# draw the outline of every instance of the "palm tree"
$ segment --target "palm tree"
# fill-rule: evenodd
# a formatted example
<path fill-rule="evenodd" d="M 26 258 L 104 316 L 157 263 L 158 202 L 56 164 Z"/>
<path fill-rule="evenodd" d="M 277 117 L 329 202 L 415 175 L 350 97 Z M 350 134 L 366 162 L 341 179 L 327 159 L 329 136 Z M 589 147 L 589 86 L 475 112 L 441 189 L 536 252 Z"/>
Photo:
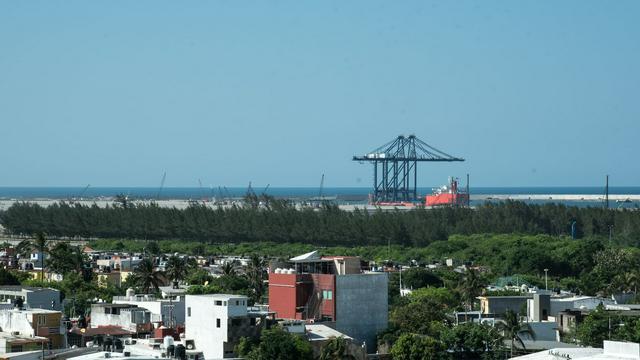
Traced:
<path fill-rule="evenodd" d="M 462 281 L 459 287 L 462 297 L 465 302 L 467 306 L 467 311 L 472 311 L 474 303 L 476 298 L 482 294 L 482 290 L 484 286 L 482 279 L 478 276 L 478 272 L 474 270 L 469 268 L 466 272 Z"/>
<path fill-rule="evenodd" d="M 511 358 L 513 354 L 515 343 L 518 342 L 523 350 L 527 350 L 522 339 L 521 335 L 528 335 L 534 342 L 536 339 L 535 333 L 530 325 L 531 324 L 521 322 L 515 312 L 508 310 L 505 314 L 504 319 L 496 325 L 506 339 L 510 339 L 511 343 L 510 348 Z"/>
<path fill-rule="evenodd" d="M 235 261 L 230 261 L 232 262 L 225 262 L 222 266 L 221 268 L 223 275 L 228 276 L 235 276 L 236 274 L 235 265 Z"/>
<path fill-rule="evenodd" d="M 30 240 L 25 239 L 16 245 L 15 250 L 16 248 L 16 253 L 20 258 L 24 258 L 29 257 L 29 256 L 33 250 L 33 245 Z"/>
<path fill-rule="evenodd" d="M 149 293 L 149 291 L 152 287 L 155 291 L 158 291 L 159 287 L 163 282 L 164 274 L 156 269 L 154 264 L 152 260 L 148 258 L 144 258 L 138 265 L 135 269 L 133 274 L 134 278 L 134 282 L 142 289 L 144 293 Z"/>
<path fill-rule="evenodd" d="M 253 254 L 250 259 L 247 270 L 247 277 L 251 286 L 252 290 L 252 295 L 251 297 L 253 302 L 256 303 L 260 301 L 264 293 L 264 275 L 265 261 L 260 257 L 256 254 Z"/>
<path fill-rule="evenodd" d="M 41 280 L 44 281 L 44 273 L 45 267 L 44 254 L 47 250 L 48 244 L 46 238 L 46 234 L 43 232 L 37 232 L 33 244 L 34 247 L 39 250 L 39 258 L 41 266 Z"/>
<path fill-rule="evenodd" d="M 637 295 L 637 290 L 640 284 L 640 272 L 635 269 L 628 272 L 623 273 L 618 275 L 611 284 L 611 286 L 615 287 L 615 290 L 619 290 L 625 292 L 633 292 L 635 298 Z"/>
<path fill-rule="evenodd" d="M 348 344 L 344 337 L 333 337 L 322 347 L 320 356 L 318 360 L 355 360 L 355 356 L 348 354 Z"/>
<path fill-rule="evenodd" d="M 176 282 L 180 282 L 186 278 L 188 270 L 187 263 L 184 259 L 179 257 L 175 255 L 173 255 L 168 258 L 166 266 L 166 274 L 169 279 Z"/>

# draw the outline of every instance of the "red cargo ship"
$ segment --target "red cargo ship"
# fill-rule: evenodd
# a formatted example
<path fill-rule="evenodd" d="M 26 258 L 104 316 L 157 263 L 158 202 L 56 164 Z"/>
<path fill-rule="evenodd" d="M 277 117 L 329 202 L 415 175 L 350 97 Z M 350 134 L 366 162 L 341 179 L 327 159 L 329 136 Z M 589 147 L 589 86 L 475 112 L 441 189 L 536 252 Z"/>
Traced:
<path fill-rule="evenodd" d="M 461 191 L 458 187 L 458 182 L 456 178 L 451 177 L 449 180 L 449 184 L 441 187 L 434 190 L 433 194 L 426 196 L 425 203 L 426 206 L 444 206 L 467 205 L 469 200 L 469 193 Z"/>

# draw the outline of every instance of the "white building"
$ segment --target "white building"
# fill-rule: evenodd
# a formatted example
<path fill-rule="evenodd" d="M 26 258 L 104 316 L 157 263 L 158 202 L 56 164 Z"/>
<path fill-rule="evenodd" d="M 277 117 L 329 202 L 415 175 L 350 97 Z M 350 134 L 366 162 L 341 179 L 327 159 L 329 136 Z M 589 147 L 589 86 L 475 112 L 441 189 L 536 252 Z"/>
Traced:
<path fill-rule="evenodd" d="M 45 349 L 57 349 L 66 347 L 66 330 L 62 321 L 62 313 L 58 311 L 39 309 L 31 309 L 27 310 L 19 309 L 5 309 L 0 311 L 0 349 L 0 353 L 17 352 L 32 350 L 42 347 L 43 341 Z"/>
<path fill-rule="evenodd" d="M 206 359 L 215 359 L 232 358 L 236 356 L 234 349 L 241 337 L 258 337 L 265 323 L 266 312 L 249 310 L 247 306 L 248 297 L 239 295 L 214 294 L 210 295 L 186 295 L 186 302 L 185 341 L 188 350 L 195 350 L 202 351 Z"/>
<path fill-rule="evenodd" d="M 632 343 L 609 341 L 604 340 L 604 348 L 556 348 L 542 351 L 522 356 L 514 357 L 510 359 L 525 360 L 552 360 L 564 359 L 599 360 L 625 360 L 640 359 L 640 345 L 637 343 Z"/>
<path fill-rule="evenodd" d="M 137 305 L 123 304 L 99 303 L 91 305 L 91 320 L 90 324 L 91 328 L 95 328 L 103 326 L 118 326 L 125 330 L 137 333 L 150 333 L 153 329 L 152 323 L 154 320 L 159 321 L 159 319 L 153 319 L 150 311 L 146 309 L 135 306 Z"/>
<path fill-rule="evenodd" d="M 616 301 L 609 299 L 590 296 L 571 296 L 573 297 L 559 298 L 551 298 L 550 307 L 550 315 L 555 317 L 560 312 L 569 309 L 594 310 L 599 304 L 608 305 L 614 305 Z"/>
<path fill-rule="evenodd" d="M 168 295 L 164 298 L 157 298 L 152 295 L 137 295 L 132 293 L 133 290 L 128 290 L 126 296 L 115 296 L 113 299 L 113 304 L 127 304 L 137 306 L 146 309 L 151 312 L 154 321 L 161 321 L 166 327 L 172 327 L 185 324 L 185 295 L 174 296 L 169 290 L 165 290 L 165 287 L 160 287 L 164 294 Z"/>

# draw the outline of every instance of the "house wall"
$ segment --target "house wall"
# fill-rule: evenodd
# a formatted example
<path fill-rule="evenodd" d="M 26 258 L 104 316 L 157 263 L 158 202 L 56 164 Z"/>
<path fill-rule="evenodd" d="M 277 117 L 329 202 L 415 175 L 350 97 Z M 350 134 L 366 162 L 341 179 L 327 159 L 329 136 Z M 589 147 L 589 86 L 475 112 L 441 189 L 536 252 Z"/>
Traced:
<path fill-rule="evenodd" d="M 59 312 L 51 312 L 39 313 L 30 311 L 2 310 L 0 313 L 0 327 L 2 331 L 11 333 L 16 331 L 25 336 L 41 336 L 49 338 L 52 348 L 56 349 L 61 348 L 66 346 L 66 334 L 62 326 L 61 318 L 62 314 Z M 38 315 L 44 316 L 44 323 L 38 325 Z"/>
<path fill-rule="evenodd" d="M 572 300 L 570 301 L 559 299 L 551 299 L 551 311 L 550 316 L 556 316 L 560 312 L 569 309 L 579 309 L 594 310 L 601 302 L 604 305 L 613 305 L 614 301 L 607 299 L 592 297 L 589 298 Z"/>
<path fill-rule="evenodd" d="M 49 312 L 44 314 L 34 313 L 30 313 L 31 320 L 30 320 L 35 330 L 35 335 L 49 338 L 50 344 L 50 348 L 57 349 L 66 347 L 66 334 L 65 330 L 62 326 L 62 313 L 58 312 L 53 313 Z M 38 323 L 38 318 L 44 316 L 44 324 Z"/>
<path fill-rule="evenodd" d="M 522 309 L 526 307 L 527 301 L 530 297 L 522 296 L 498 296 L 494 297 L 481 297 L 481 312 L 484 314 L 489 314 L 502 315 L 510 310 L 516 313 L 521 313 L 521 315 L 526 315 L 526 309 Z M 522 310 L 525 311 L 523 314 Z"/>
<path fill-rule="evenodd" d="M 335 320 L 335 302 L 336 296 L 335 282 L 336 276 L 331 274 L 311 274 L 313 281 L 313 286 L 317 292 L 321 296 L 320 311 L 320 317 L 324 316 L 325 317 L 331 318 L 331 322 Z M 323 297 L 324 291 L 331 291 L 331 299 L 325 298 Z"/>
<path fill-rule="evenodd" d="M 54 310 L 58 311 L 62 310 L 62 306 L 60 298 L 60 293 L 58 290 L 48 289 L 44 289 L 37 291 L 32 291 L 26 292 L 25 305 L 29 307 L 34 309 L 38 308 L 50 310 Z"/>
<path fill-rule="evenodd" d="M 269 310 L 275 312 L 277 318 L 292 319 L 296 319 L 296 309 L 298 301 L 302 302 L 301 295 L 299 297 L 296 282 L 297 274 L 276 274 L 272 272 L 269 275 Z"/>
<path fill-rule="evenodd" d="M 366 274 L 340 275 L 336 277 L 336 330 L 341 332 L 353 338 L 358 343 L 366 342 L 367 351 L 372 352 L 376 347 L 376 337 L 378 333 L 386 329 L 388 325 L 388 274 L 384 273 Z"/>
<path fill-rule="evenodd" d="M 165 300 L 143 301 L 115 300 L 112 302 L 115 304 L 127 304 L 136 305 L 141 308 L 149 310 L 153 315 L 154 320 L 157 319 L 163 321 L 164 324 L 168 324 L 172 316 L 176 325 L 185 325 L 185 301 L 183 295 L 179 300 L 175 300 L 170 302 Z M 173 306 L 173 315 L 171 312 L 171 306 Z"/>
<path fill-rule="evenodd" d="M 206 359 L 215 359 L 224 358 L 224 344 L 227 340 L 228 318 L 227 306 L 215 306 L 214 301 L 211 297 L 203 296 L 193 296 L 187 295 L 186 300 L 187 315 L 185 322 L 185 339 L 194 341 L 195 349 L 202 351 Z M 217 319 L 220 319 L 220 327 L 217 326 Z"/>

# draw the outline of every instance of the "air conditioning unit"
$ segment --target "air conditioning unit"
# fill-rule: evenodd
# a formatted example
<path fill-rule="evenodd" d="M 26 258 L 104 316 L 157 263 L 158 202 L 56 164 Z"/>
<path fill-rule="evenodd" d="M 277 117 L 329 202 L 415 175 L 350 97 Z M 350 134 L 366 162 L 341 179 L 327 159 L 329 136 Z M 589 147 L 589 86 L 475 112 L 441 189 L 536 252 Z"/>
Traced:
<path fill-rule="evenodd" d="M 12 335 L 16 336 L 21 334 L 20 333 L 19 331 L 12 331 L 11 334 Z"/>

